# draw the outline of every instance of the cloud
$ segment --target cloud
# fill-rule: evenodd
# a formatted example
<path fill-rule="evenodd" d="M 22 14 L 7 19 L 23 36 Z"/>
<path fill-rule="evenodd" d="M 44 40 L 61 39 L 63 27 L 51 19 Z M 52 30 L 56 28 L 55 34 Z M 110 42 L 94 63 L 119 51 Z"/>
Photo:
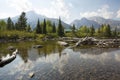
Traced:
<path fill-rule="evenodd" d="M 0 15 L 0 17 L 1 19 L 10 17 L 14 17 L 15 14 L 9 13 L 9 14 L 5 12 L 1 12 Z"/>
<path fill-rule="evenodd" d="M 89 17 L 98 16 L 106 18 L 106 19 L 114 17 L 113 16 L 113 12 L 109 11 L 109 6 L 107 5 L 102 6 L 101 8 L 96 11 L 93 11 L 89 12 L 91 11 L 80 13 L 81 18 L 82 17 Z"/>
<path fill-rule="evenodd" d="M 117 16 L 115 17 L 120 18 L 120 10 L 117 11 Z"/>
<path fill-rule="evenodd" d="M 72 7 L 72 4 L 68 4 L 64 2 L 66 1 L 62 0 L 51 0 L 50 6 L 51 5 L 49 8 L 40 8 L 42 9 L 38 8 L 40 9 L 36 8 L 35 7 L 35 11 L 36 11 L 41 14 L 51 18 L 59 18 L 60 17 L 64 20 L 68 20 L 70 18 L 70 14 L 69 9 L 71 5 Z M 70 5 L 70 6 L 69 7 L 69 5 Z"/>
<path fill-rule="evenodd" d="M 32 10 L 32 4 L 28 1 L 30 0 L 7 0 L 7 2 L 9 6 L 15 8 L 18 12 L 19 10 L 19 12 Z"/>

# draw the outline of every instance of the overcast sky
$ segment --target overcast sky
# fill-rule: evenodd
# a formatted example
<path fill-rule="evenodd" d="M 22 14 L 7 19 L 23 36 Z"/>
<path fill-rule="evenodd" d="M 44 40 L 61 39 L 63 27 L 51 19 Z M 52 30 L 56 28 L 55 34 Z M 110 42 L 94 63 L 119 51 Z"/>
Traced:
<path fill-rule="evenodd" d="M 80 18 L 85 17 L 100 16 L 108 19 L 109 18 L 116 19 L 120 19 L 120 0 L 0 0 L 0 18 L 5 18 L 10 16 L 11 17 L 21 14 L 22 11 L 26 11 L 25 12 L 33 10 L 34 11 L 39 14 L 52 18 L 58 18 L 60 16 L 62 19 L 64 21 L 68 23 L 69 23 L 75 19 L 82 19 Z"/>

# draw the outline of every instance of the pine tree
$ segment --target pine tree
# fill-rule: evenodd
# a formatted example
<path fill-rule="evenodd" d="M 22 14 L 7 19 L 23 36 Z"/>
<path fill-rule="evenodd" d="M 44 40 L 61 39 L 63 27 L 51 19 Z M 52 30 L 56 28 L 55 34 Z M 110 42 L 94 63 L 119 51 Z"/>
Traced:
<path fill-rule="evenodd" d="M 56 28 L 55 23 L 53 23 L 52 28 L 52 33 L 56 33 Z"/>
<path fill-rule="evenodd" d="M 18 23 L 18 29 L 21 30 L 25 30 L 27 26 L 27 22 L 26 13 L 24 12 L 23 11 L 18 20 L 18 21 L 17 25 Z"/>
<path fill-rule="evenodd" d="M 44 18 L 43 27 L 43 34 L 47 34 L 46 25 L 46 20 Z"/>
<path fill-rule="evenodd" d="M 113 32 L 113 37 L 117 37 L 117 28 L 116 26 Z"/>
<path fill-rule="evenodd" d="M 90 36 L 93 36 L 95 32 L 95 30 L 93 24 L 90 28 Z"/>
<path fill-rule="evenodd" d="M 7 30 L 12 30 L 13 25 L 11 24 L 13 23 L 10 17 L 7 19 Z"/>
<path fill-rule="evenodd" d="M 31 32 L 31 28 L 29 24 L 26 28 L 27 33 L 28 32 Z"/>
<path fill-rule="evenodd" d="M 58 31 L 58 36 L 63 37 L 64 35 L 64 29 L 61 22 L 61 19 L 59 17 L 58 29 L 57 33 Z"/>
<path fill-rule="evenodd" d="M 76 24 L 73 24 L 72 28 L 72 32 L 75 33 L 75 28 L 76 30 L 75 25 Z"/>
<path fill-rule="evenodd" d="M 111 37 L 111 28 L 109 24 L 107 26 L 107 31 L 106 29 L 107 35 L 107 37 Z"/>
<path fill-rule="evenodd" d="M 41 34 L 42 32 L 42 30 L 40 25 L 39 18 L 36 26 L 36 32 L 37 34 Z"/>
<path fill-rule="evenodd" d="M 17 22 L 16 24 L 15 22 L 15 30 L 19 30 L 19 28 L 17 27 L 19 27 Z"/>
<path fill-rule="evenodd" d="M 15 28 L 15 26 L 13 22 L 12 22 L 11 26 L 12 24 L 12 30 L 16 29 Z"/>

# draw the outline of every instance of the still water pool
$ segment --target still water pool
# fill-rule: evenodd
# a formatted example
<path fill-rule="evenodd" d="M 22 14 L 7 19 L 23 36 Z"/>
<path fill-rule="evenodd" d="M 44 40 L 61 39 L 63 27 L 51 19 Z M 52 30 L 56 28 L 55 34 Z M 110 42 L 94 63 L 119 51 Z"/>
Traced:
<path fill-rule="evenodd" d="M 20 52 L 17 56 L 15 60 L 8 64 L 3 67 L 0 67 L 0 80 L 120 80 L 120 48 L 97 48 L 93 47 L 87 48 L 70 48 L 64 47 L 57 45 L 56 41 L 48 41 L 46 42 L 30 42 L 10 43 L 0 43 L 0 58 L 8 56 L 8 54 L 9 54 L 13 53 L 7 50 L 8 46 L 13 46 L 17 48 L 18 48 L 19 52 Z M 43 48 L 33 48 L 34 44 L 35 46 L 36 44 L 40 44 L 44 46 Z M 29 77 L 29 73 L 30 73 L 33 72 L 34 74 L 35 75 L 31 78 Z"/>

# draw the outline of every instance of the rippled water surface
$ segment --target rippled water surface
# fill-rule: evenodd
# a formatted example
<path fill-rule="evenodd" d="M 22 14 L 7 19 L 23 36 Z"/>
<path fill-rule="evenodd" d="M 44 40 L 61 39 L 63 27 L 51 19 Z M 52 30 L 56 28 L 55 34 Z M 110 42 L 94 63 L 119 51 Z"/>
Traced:
<path fill-rule="evenodd" d="M 10 43 L 0 43 L 0 58 L 6 57 L 10 55 L 12 52 L 7 50 L 8 46 L 13 46 L 17 48 L 18 48 L 19 52 L 20 52 L 17 56 L 15 60 L 8 64 L 3 67 L 0 67 L 0 80 L 120 80 L 120 48 L 105 48 L 107 49 L 99 48 L 75 48 L 71 49 L 71 48 L 64 47 L 57 45 L 58 44 L 54 41 L 49 41 L 45 42 L 30 42 Z M 44 46 L 43 48 L 39 48 L 39 49 L 32 47 L 37 44 L 40 44 Z M 35 75 L 31 78 L 28 76 L 32 71 Z"/>

